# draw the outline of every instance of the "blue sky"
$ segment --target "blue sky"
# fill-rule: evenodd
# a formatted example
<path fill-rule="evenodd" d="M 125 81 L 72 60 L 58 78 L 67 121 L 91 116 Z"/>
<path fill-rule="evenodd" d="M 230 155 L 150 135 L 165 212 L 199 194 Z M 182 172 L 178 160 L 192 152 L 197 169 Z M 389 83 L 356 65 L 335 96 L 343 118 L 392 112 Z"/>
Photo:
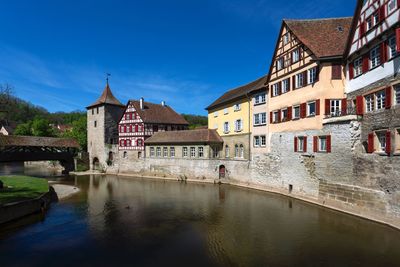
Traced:
<path fill-rule="evenodd" d="M 97 99 L 105 85 L 105 73 L 111 73 L 110 85 L 115 95 L 124 103 L 129 99 L 144 97 L 147 101 L 159 103 L 162 99 L 179 112 L 206 115 L 205 107 L 226 91 L 254 80 L 265 74 L 268 70 L 282 18 L 317 18 L 353 16 L 356 0 L 299 0 L 277 1 L 255 0 L 191 0 L 101 1 L 74 0 L 64 1 L 51 0 L 47 1 L 9 1 L 1 0 L 0 16 L 0 83 L 8 83 L 13 85 L 18 96 L 51 111 L 65 111 L 80 110 Z"/>

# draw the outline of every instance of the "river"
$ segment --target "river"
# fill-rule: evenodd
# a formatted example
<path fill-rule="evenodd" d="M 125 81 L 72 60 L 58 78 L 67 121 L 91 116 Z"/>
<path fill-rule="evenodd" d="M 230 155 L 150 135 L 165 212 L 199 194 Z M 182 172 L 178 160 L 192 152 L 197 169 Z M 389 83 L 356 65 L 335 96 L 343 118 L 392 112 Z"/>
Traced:
<path fill-rule="evenodd" d="M 19 221 L 0 227 L 0 266 L 277 266 L 400 266 L 400 232 L 385 226 L 302 202 L 271 194 L 224 185 L 196 184 L 111 176 L 85 176 L 61 178 L 40 171 L 17 168 L 11 172 L 49 177 L 48 179 L 78 186 L 82 190 L 67 200 L 54 204 L 44 217 L 40 215 L 30 216 Z"/>

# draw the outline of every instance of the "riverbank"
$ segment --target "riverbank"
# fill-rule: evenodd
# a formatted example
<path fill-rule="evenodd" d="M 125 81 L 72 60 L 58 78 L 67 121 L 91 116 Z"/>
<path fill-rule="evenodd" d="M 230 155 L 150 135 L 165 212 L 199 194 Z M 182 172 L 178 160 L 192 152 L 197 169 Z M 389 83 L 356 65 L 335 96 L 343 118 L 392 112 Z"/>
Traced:
<path fill-rule="evenodd" d="M 310 204 L 325 208 L 371 221 L 384 225 L 385 225 L 400 231 L 400 221 L 395 219 L 385 218 L 381 218 L 373 214 L 362 213 L 358 207 L 350 207 L 346 205 L 340 205 L 340 203 L 336 202 L 319 201 L 318 199 L 311 198 L 304 195 L 301 195 L 290 193 L 286 190 L 281 190 L 263 185 L 258 185 L 249 183 L 245 183 L 226 179 L 222 180 L 204 178 L 206 179 L 191 179 L 189 178 L 185 179 L 169 177 L 159 176 L 144 175 L 125 173 L 102 173 L 94 171 L 87 171 L 83 172 L 74 172 L 73 174 L 78 176 L 89 175 L 114 175 L 122 177 L 130 177 L 161 180 L 182 182 L 183 181 L 191 183 L 224 184 L 253 190 L 262 191 L 268 193 L 276 194 L 290 198 L 306 202 Z"/>
<path fill-rule="evenodd" d="M 80 190 L 80 189 L 74 186 L 61 184 L 52 184 L 52 186 L 57 194 L 58 200 L 63 200 L 81 191 Z"/>

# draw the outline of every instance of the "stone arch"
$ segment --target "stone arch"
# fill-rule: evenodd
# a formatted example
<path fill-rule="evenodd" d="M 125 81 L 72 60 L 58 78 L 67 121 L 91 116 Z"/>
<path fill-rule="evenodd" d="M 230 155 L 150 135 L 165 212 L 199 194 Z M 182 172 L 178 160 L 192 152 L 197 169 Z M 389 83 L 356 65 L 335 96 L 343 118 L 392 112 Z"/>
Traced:
<path fill-rule="evenodd" d="M 100 162 L 98 158 L 96 157 L 94 157 L 92 162 L 92 166 L 93 170 L 100 170 Z"/>
<path fill-rule="evenodd" d="M 226 169 L 225 165 L 220 165 L 219 168 L 219 179 L 225 178 L 226 176 Z"/>

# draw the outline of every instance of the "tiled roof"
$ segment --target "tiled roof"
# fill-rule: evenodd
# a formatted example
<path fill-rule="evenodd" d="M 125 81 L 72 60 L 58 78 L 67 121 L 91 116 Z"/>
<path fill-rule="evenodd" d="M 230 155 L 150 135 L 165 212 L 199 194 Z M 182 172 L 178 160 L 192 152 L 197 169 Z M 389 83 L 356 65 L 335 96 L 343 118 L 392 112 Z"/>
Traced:
<path fill-rule="evenodd" d="M 38 147 L 42 147 L 75 148 L 79 148 L 79 144 L 75 139 L 67 138 L 58 138 L 42 137 L 20 136 L 10 136 L 0 135 L 0 147 L 19 146 Z"/>
<path fill-rule="evenodd" d="M 130 100 L 130 102 L 138 113 L 143 122 L 148 123 L 171 124 L 186 125 L 190 125 L 181 115 L 177 113 L 170 107 L 166 105 L 165 106 L 148 102 L 144 102 L 144 107 L 143 111 L 140 107 L 140 101 Z"/>
<path fill-rule="evenodd" d="M 120 103 L 118 99 L 114 96 L 109 86 L 108 81 L 104 89 L 102 94 L 98 100 L 89 106 L 88 105 L 87 109 L 100 105 L 106 104 L 110 105 L 121 106 L 123 107 L 124 105 Z"/>
<path fill-rule="evenodd" d="M 352 22 L 352 17 L 345 17 L 343 18 L 320 19 L 302 20 L 284 20 L 284 21 L 288 27 L 296 37 L 314 53 L 316 57 L 320 58 L 327 57 L 343 56 L 345 51 Z"/>
<path fill-rule="evenodd" d="M 214 143 L 223 143 L 223 140 L 217 132 L 216 130 L 206 129 L 200 129 L 196 130 L 176 131 L 158 132 L 156 133 L 145 141 L 145 145 L 158 144 L 195 144 L 204 143 L 209 144 Z"/>
<path fill-rule="evenodd" d="M 254 91 L 261 89 L 265 87 L 266 88 L 267 75 L 264 76 L 250 83 L 240 87 L 231 90 L 225 93 L 205 109 L 209 110 L 224 104 L 228 102 L 236 100 L 246 96 L 246 94 L 249 94 Z"/>

